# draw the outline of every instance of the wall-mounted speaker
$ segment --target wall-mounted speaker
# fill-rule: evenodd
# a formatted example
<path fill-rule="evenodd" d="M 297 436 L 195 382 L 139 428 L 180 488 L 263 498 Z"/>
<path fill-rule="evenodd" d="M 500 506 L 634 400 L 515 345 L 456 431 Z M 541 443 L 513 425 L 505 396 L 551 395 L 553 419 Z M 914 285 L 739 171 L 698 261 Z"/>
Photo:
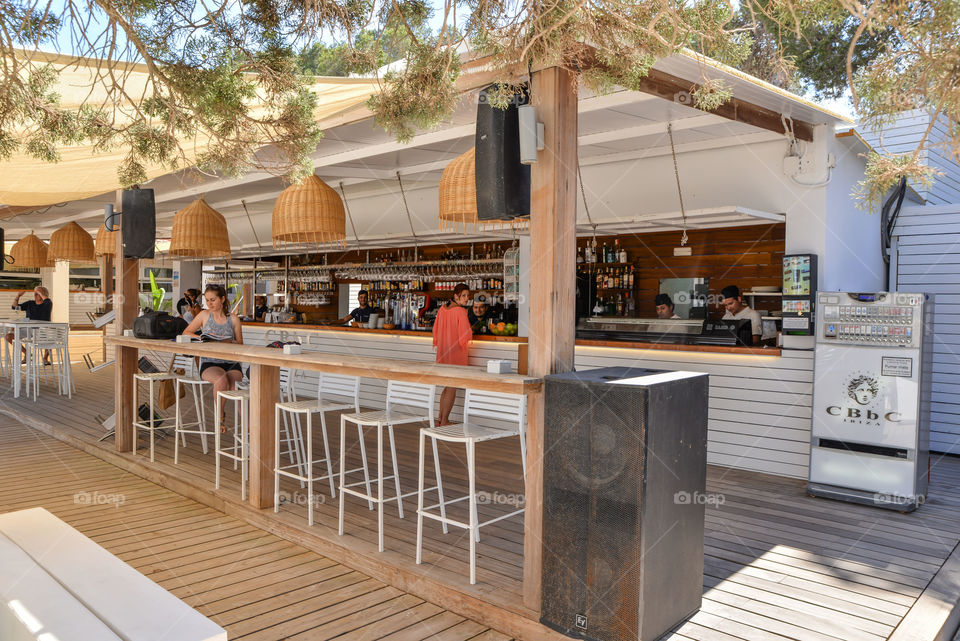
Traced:
<path fill-rule="evenodd" d="M 156 240 L 156 215 L 153 189 L 129 189 L 122 192 L 121 228 L 124 250 L 124 258 L 131 259 L 153 258 Z"/>
<path fill-rule="evenodd" d="M 520 134 L 518 116 L 518 106 L 526 102 L 526 95 L 519 95 L 505 110 L 489 104 L 491 87 L 481 92 L 477 112 L 475 154 L 476 183 L 478 218 L 482 220 L 510 219 L 530 215 L 530 167 L 521 163 L 520 152 Z"/>
<path fill-rule="evenodd" d="M 5 234 L 4 229 L 0 228 L 0 271 L 4 270 L 4 265 L 6 264 L 7 256 L 5 250 Z"/>
<path fill-rule="evenodd" d="M 543 558 L 541 622 L 569 636 L 597 641 L 653 641 L 699 609 L 702 598 L 708 383 L 707 374 L 610 367 L 545 377 L 545 394 L 544 457 Z"/>

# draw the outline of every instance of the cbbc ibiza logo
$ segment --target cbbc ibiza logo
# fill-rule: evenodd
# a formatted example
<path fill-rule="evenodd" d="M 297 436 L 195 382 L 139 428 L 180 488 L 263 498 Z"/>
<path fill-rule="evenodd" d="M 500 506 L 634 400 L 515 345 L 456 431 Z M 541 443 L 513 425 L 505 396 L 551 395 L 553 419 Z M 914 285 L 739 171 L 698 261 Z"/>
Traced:
<path fill-rule="evenodd" d="M 702 492 L 696 491 L 692 493 L 685 491 L 679 491 L 674 494 L 674 503 L 678 505 L 707 505 L 715 507 L 719 507 L 725 503 L 725 495 L 720 493 Z"/>
<path fill-rule="evenodd" d="M 881 412 L 873 406 L 881 399 L 882 385 L 880 380 L 874 375 L 862 372 L 853 372 L 843 385 L 848 401 L 845 405 L 829 405 L 825 410 L 827 414 L 839 418 L 841 422 L 849 424 L 880 427 Z M 889 411 L 882 414 L 882 418 L 888 422 L 898 422 L 902 419 L 897 411 Z"/>
<path fill-rule="evenodd" d="M 92 492 L 79 492 L 74 494 L 73 499 L 75 504 L 80 505 L 113 505 L 118 508 L 126 502 L 125 495 L 121 493 L 102 493 L 96 491 Z"/>

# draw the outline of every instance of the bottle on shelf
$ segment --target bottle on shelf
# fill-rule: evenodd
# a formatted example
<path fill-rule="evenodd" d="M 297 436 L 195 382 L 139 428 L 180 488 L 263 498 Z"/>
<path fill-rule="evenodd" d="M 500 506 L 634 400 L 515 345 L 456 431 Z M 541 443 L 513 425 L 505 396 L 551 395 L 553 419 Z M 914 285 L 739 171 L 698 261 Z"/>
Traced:
<path fill-rule="evenodd" d="M 581 249 L 578 245 L 577 250 L 576 263 L 581 265 L 584 261 L 583 256 L 581 252 Z"/>
<path fill-rule="evenodd" d="M 620 249 L 619 262 L 623 264 L 627 264 L 629 262 L 628 259 L 627 251 L 626 251 L 625 247 L 624 247 Z"/>

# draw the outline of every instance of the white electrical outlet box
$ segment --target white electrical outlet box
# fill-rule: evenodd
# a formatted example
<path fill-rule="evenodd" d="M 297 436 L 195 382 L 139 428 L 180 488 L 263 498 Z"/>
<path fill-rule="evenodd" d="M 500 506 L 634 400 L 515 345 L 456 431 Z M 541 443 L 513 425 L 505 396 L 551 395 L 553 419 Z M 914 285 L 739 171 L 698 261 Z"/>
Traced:
<path fill-rule="evenodd" d="M 673 251 L 673 256 L 692 256 L 692 247 L 675 247 Z"/>

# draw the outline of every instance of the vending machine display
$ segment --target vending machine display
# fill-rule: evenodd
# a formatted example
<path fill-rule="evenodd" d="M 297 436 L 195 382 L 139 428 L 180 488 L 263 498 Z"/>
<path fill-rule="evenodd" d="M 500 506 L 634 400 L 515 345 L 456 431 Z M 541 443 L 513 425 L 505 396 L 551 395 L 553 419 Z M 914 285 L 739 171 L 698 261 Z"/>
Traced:
<path fill-rule="evenodd" d="M 784 255 L 782 262 L 783 269 L 782 280 L 782 330 L 784 334 L 805 335 L 813 334 L 813 309 L 817 286 L 817 256 L 812 254 Z"/>
<path fill-rule="evenodd" d="M 932 297 L 917 293 L 820 293 L 818 297 L 810 471 L 808 489 L 810 494 L 907 511 L 918 508 L 925 499 L 927 489 L 930 397 L 932 368 Z"/>

